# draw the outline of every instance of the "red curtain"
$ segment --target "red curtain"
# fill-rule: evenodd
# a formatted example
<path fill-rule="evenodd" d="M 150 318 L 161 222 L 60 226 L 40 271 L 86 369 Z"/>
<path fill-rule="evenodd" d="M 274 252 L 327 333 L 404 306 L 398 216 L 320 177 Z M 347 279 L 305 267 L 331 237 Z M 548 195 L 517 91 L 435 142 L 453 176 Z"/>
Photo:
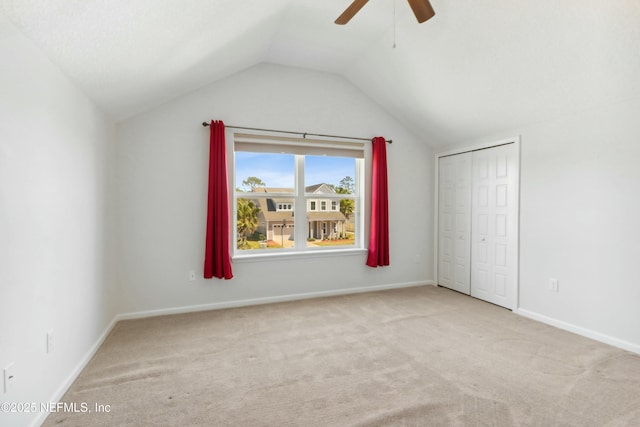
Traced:
<path fill-rule="evenodd" d="M 204 271 L 204 278 L 210 278 L 214 277 L 228 279 L 233 278 L 231 263 L 229 238 L 229 209 L 227 167 L 226 158 L 225 127 L 223 121 L 212 121 L 210 125 L 210 150 L 207 217 Z"/>
<path fill-rule="evenodd" d="M 389 237 L 388 214 L 388 194 L 387 173 L 386 140 L 382 137 L 375 137 L 372 141 L 373 146 L 372 161 L 372 191 L 371 212 L 370 235 L 367 261 L 366 265 L 373 267 L 389 265 Z"/>

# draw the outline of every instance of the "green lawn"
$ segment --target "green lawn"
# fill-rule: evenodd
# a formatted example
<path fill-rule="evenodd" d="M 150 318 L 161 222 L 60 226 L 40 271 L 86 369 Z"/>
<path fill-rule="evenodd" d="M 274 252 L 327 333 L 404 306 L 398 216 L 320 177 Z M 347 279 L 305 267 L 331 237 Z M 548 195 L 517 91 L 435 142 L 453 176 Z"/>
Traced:
<path fill-rule="evenodd" d="M 356 242 L 352 239 L 342 239 L 340 240 L 332 240 L 318 241 L 314 242 L 315 245 L 320 246 L 333 246 L 348 245 L 352 245 Z"/>
<path fill-rule="evenodd" d="M 316 246 L 337 246 L 354 245 L 355 242 L 352 234 L 351 238 L 336 240 L 323 240 L 325 241 L 318 240 L 311 242 L 309 242 Z M 260 249 L 259 242 L 255 241 L 246 241 L 244 246 L 241 248 L 238 244 L 238 249 L 247 250 L 251 250 Z M 267 249 L 282 248 L 282 246 L 274 241 L 270 239 L 267 243 Z"/>
<path fill-rule="evenodd" d="M 238 243 L 238 249 L 246 250 L 261 249 L 258 241 L 246 241 L 244 246 L 242 248 Z M 281 248 L 282 246 L 270 240 L 271 241 L 267 241 L 267 247 L 268 249 L 277 248 Z"/>

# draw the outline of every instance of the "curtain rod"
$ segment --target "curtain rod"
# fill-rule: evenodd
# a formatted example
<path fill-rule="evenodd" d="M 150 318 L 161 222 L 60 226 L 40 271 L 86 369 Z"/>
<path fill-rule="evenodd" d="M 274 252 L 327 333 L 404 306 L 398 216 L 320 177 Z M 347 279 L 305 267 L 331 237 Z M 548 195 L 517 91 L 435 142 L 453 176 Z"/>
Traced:
<path fill-rule="evenodd" d="M 236 126 L 229 125 L 225 125 L 225 128 L 248 130 L 260 131 L 281 133 L 298 135 L 302 135 L 305 139 L 307 135 L 312 136 L 332 138 L 349 139 L 354 140 L 371 141 L 371 139 L 364 138 L 343 136 L 331 135 L 320 134 L 301 132 L 288 131 L 268 129 L 257 128 Z M 207 127 L 211 125 L 206 122 L 202 122 L 202 127 Z M 384 140 L 390 144 L 394 141 L 390 140 Z"/>

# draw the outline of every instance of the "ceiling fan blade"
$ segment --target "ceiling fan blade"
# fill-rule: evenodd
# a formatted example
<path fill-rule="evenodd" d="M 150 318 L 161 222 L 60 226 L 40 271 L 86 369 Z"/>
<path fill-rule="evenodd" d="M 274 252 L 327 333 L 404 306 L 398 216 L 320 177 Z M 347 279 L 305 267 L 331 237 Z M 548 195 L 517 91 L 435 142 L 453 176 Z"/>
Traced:
<path fill-rule="evenodd" d="M 369 0 L 354 0 L 340 16 L 336 19 L 335 24 L 344 25 L 350 21 L 353 17 Z"/>
<path fill-rule="evenodd" d="M 422 23 L 433 17 L 435 14 L 435 12 L 429 1 L 430 0 L 408 0 L 409 3 L 419 23 Z"/>

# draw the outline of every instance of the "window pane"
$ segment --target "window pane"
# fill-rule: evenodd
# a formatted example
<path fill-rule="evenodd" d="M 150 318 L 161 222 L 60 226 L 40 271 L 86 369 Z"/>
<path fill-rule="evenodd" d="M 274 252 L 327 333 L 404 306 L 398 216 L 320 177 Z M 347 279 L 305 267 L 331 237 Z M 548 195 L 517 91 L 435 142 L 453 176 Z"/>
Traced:
<path fill-rule="evenodd" d="M 338 201 L 339 211 L 307 211 L 307 247 L 346 246 L 351 246 L 355 245 L 356 239 L 355 231 L 356 203 L 356 199 L 344 199 Z"/>
<path fill-rule="evenodd" d="M 294 154 L 263 153 L 243 152 L 235 152 L 235 169 L 236 181 L 235 185 L 237 191 L 248 192 L 256 191 L 265 192 L 260 188 L 268 188 L 272 190 L 271 192 L 293 192 L 295 180 Z"/>
<path fill-rule="evenodd" d="M 237 197 L 236 207 L 237 211 L 237 250 L 264 250 L 283 247 L 289 248 L 294 246 L 293 239 L 293 194 L 295 186 L 295 155 L 289 154 L 242 152 L 235 152 L 236 185 Z M 253 193 L 258 193 L 264 196 L 265 193 L 291 193 L 291 197 L 251 197 Z"/>
<path fill-rule="evenodd" d="M 314 203 L 308 204 L 312 208 L 307 211 L 307 247 L 330 246 L 354 246 L 356 241 L 355 226 L 356 199 L 334 200 L 330 198 L 322 199 L 322 194 L 355 194 L 356 159 L 352 158 L 327 156 L 313 156 L 307 155 L 305 159 L 305 192 L 313 194 Z"/>
<path fill-rule="evenodd" d="M 356 159 L 345 157 L 321 156 L 311 156 L 309 155 L 305 157 L 305 191 L 313 193 L 320 184 L 327 184 L 335 189 L 341 194 L 353 194 L 356 172 Z M 326 205 L 330 206 L 330 202 Z"/>
<path fill-rule="evenodd" d="M 312 249 L 316 250 L 321 247 L 346 248 L 360 247 L 362 243 L 358 225 L 361 220 L 359 200 L 355 178 L 359 176 L 362 160 L 349 157 L 293 154 L 257 150 L 235 152 L 235 169 L 236 237 L 236 254 L 251 252 L 276 252 Z M 295 219 L 299 220 L 299 242 L 294 241 Z M 304 190 L 304 199 L 296 197 L 295 188 Z M 297 175 L 296 171 L 303 171 L 304 175 Z"/>
<path fill-rule="evenodd" d="M 236 248 L 241 251 L 250 250 L 263 250 L 294 247 L 294 218 L 292 210 L 277 210 L 273 199 L 261 197 L 251 198 L 238 197 L 236 202 L 237 214 L 236 220 L 237 228 L 237 237 Z"/>

